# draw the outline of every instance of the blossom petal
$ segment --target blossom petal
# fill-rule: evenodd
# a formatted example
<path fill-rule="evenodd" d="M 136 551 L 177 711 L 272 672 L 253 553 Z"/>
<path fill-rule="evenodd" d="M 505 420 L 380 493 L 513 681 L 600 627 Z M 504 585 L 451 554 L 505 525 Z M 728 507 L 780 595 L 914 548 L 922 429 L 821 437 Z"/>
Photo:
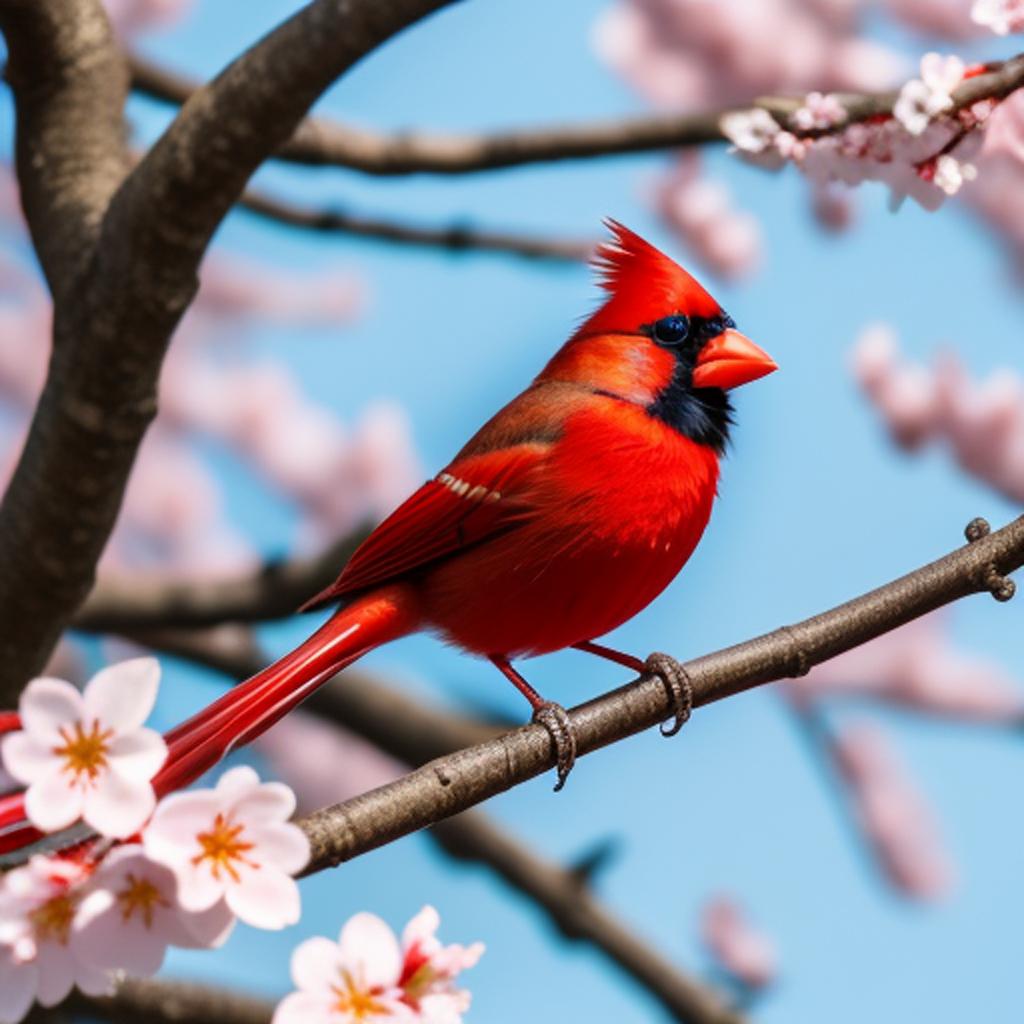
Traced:
<path fill-rule="evenodd" d="M 259 786 L 260 782 L 258 774 L 251 766 L 242 765 L 233 768 L 223 773 L 218 780 L 215 790 L 220 801 L 233 803 L 241 799 L 249 791 Z"/>
<path fill-rule="evenodd" d="M 179 912 L 177 916 L 179 926 L 173 939 L 173 944 L 185 948 L 217 948 L 225 942 L 231 933 L 236 922 L 235 915 L 222 898 L 204 911 L 193 913 Z"/>
<path fill-rule="evenodd" d="M 335 1011 L 332 998 L 328 995 L 303 992 L 295 992 L 286 996 L 276 1007 L 271 1024 L 345 1024 L 349 1024 L 350 1017 L 341 1015 Z"/>
<path fill-rule="evenodd" d="M 254 927 L 275 930 L 297 923 L 301 915 L 301 902 L 297 883 L 288 875 L 264 865 L 260 869 L 245 871 L 240 883 L 227 887 L 225 897 L 227 904 L 242 921 Z"/>
<path fill-rule="evenodd" d="M 0 758 L 8 773 L 20 782 L 27 785 L 38 779 L 58 771 L 63 762 L 54 752 L 53 744 L 42 741 L 37 735 L 24 731 L 19 731 L 6 736 L 0 743 Z"/>
<path fill-rule="evenodd" d="M 170 866 L 176 873 L 178 884 L 178 904 L 187 912 L 194 913 L 206 911 L 219 902 L 225 893 L 225 883 L 221 880 L 216 879 L 206 865 L 194 865 L 189 859 Z"/>
<path fill-rule="evenodd" d="M 396 984 L 402 969 L 402 957 L 395 935 L 387 924 L 375 915 L 364 912 L 355 915 L 347 921 L 341 932 L 339 941 L 342 963 L 362 985 L 368 988 L 382 987 L 387 988 Z"/>
<path fill-rule="evenodd" d="M 65 947 L 50 942 L 40 943 L 35 962 L 38 968 L 38 987 L 35 999 L 44 1007 L 53 1006 L 62 1001 L 70 992 L 74 984 L 76 966 L 70 951 Z"/>
<path fill-rule="evenodd" d="M 122 969 L 133 975 L 150 976 L 158 971 L 162 965 L 168 942 L 155 918 L 151 928 L 133 918 L 126 921 L 113 895 L 106 890 L 90 894 L 80 907 L 71 942 L 74 956 L 98 969 Z"/>
<path fill-rule="evenodd" d="M 70 682 L 50 677 L 39 677 L 29 682 L 22 694 L 19 703 L 19 711 L 24 729 L 44 740 L 51 737 L 58 739 L 60 727 L 81 720 L 84 705 L 82 695 Z"/>
<path fill-rule="evenodd" d="M 0 1024 L 15 1024 L 25 1016 L 34 998 L 38 981 L 38 970 L 34 963 L 17 964 L 0 951 Z"/>
<path fill-rule="evenodd" d="M 321 991 L 329 993 L 332 986 L 338 981 L 340 966 L 340 952 L 338 944 L 324 937 L 317 936 L 303 942 L 293 950 L 290 967 L 292 979 L 297 988 L 311 992 Z"/>
<path fill-rule="evenodd" d="M 233 805 L 237 813 L 251 820 L 262 820 L 285 821 L 294 813 L 296 806 L 296 796 L 290 787 L 280 782 L 266 782 L 247 792 Z"/>
<path fill-rule="evenodd" d="M 119 732 L 127 732 L 141 727 L 153 709 L 159 684 L 160 668 L 156 658 L 142 657 L 111 665 L 98 672 L 87 684 L 83 696 L 85 709 L 90 718 L 97 718 L 106 727 Z"/>
<path fill-rule="evenodd" d="M 125 775 L 142 780 L 150 780 L 164 764 L 167 754 L 167 748 L 162 736 L 154 730 L 141 728 L 128 733 L 117 736 L 110 742 L 107 756 L 110 763 Z"/>
<path fill-rule="evenodd" d="M 403 930 L 402 939 L 402 945 L 405 950 L 417 943 L 421 945 L 430 940 L 436 940 L 435 936 L 440 924 L 440 918 L 436 909 L 430 905 L 425 905 L 416 916 L 411 919 Z"/>
<path fill-rule="evenodd" d="M 114 979 L 109 972 L 83 963 L 76 964 L 75 984 L 85 995 L 94 996 L 105 996 L 112 995 L 114 990 Z"/>
<path fill-rule="evenodd" d="M 67 777 L 58 771 L 48 777 L 35 781 L 29 787 L 25 796 L 25 808 L 28 819 L 37 828 L 45 832 L 57 831 L 74 823 L 81 815 L 84 795 L 81 790 L 70 786 Z"/>
<path fill-rule="evenodd" d="M 156 802 L 154 790 L 148 781 L 139 781 L 128 777 L 112 767 L 98 777 L 95 787 L 85 795 L 83 817 L 86 822 L 102 835 L 114 838 L 127 838 L 140 830 L 153 812 Z"/>
<path fill-rule="evenodd" d="M 188 860 L 197 850 L 196 836 L 208 830 L 220 808 L 221 802 L 214 791 L 199 790 L 193 792 L 177 793 L 166 796 L 159 803 L 143 835 L 143 843 L 149 856 L 173 869 L 179 862 Z"/>
<path fill-rule="evenodd" d="M 309 861 L 310 853 L 309 842 L 304 832 L 297 826 L 287 823 L 259 824 L 247 829 L 247 836 L 256 845 L 253 855 L 260 863 L 270 863 L 280 870 L 290 875 L 294 875 L 303 869 Z"/>

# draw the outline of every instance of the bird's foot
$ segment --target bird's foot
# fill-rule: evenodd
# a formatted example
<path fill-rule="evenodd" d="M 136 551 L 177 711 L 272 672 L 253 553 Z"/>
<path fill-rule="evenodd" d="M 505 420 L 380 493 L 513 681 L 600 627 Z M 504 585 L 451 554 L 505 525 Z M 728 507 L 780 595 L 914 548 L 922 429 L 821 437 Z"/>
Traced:
<path fill-rule="evenodd" d="M 557 781 L 553 791 L 557 792 L 562 789 L 575 763 L 577 748 L 575 732 L 571 721 L 565 708 L 559 704 L 548 701 L 543 701 L 534 707 L 533 721 L 546 729 L 555 747 L 557 758 Z"/>
<path fill-rule="evenodd" d="M 644 664 L 645 671 L 660 678 L 664 684 L 672 705 L 673 719 L 670 725 L 667 721 L 661 724 L 660 730 L 663 736 L 670 737 L 678 733 L 690 718 L 693 706 L 693 690 L 691 680 L 683 665 L 669 655 L 655 652 L 649 655 Z"/>

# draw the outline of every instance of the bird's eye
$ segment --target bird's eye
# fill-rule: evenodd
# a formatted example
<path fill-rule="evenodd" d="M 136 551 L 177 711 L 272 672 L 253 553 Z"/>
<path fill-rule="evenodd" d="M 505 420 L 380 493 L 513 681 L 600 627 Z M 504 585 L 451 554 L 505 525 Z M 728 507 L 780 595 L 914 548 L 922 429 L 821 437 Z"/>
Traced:
<path fill-rule="evenodd" d="M 653 334 L 655 339 L 664 344 L 676 344 L 684 340 L 688 335 L 690 326 L 688 318 L 681 315 L 672 315 L 658 320 L 653 327 Z"/>

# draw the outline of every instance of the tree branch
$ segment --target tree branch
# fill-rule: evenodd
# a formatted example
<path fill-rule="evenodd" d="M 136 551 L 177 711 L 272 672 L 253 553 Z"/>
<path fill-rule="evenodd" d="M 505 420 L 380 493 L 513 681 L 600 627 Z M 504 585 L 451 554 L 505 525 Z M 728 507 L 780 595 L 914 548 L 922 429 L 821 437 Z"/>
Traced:
<path fill-rule="evenodd" d="M 175 980 L 125 978 L 118 986 L 116 993 L 109 997 L 89 997 L 75 991 L 59 1008 L 92 1018 L 98 1014 L 116 1024 L 138 1024 L 143 1021 L 155 1024 L 270 1024 L 275 1006 L 273 1002 L 249 997 L 235 991 L 207 985 Z"/>
<path fill-rule="evenodd" d="M 481 863 L 543 909 L 564 938 L 591 943 L 663 1004 L 674 1019 L 702 1024 L 742 1024 L 740 1016 L 729 1010 L 715 992 L 688 976 L 636 936 L 599 902 L 579 874 L 546 861 L 492 822 L 481 812 L 465 812 L 435 826 L 430 835 L 454 858 Z M 363 673 L 349 669 L 312 697 L 305 707 L 327 719 L 345 725 L 406 765 L 418 765 L 499 735 L 498 729 L 429 707 Z M 168 632 L 133 638 L 159 649 L 221 670 L 238 680 L 254 673 L 265 664 L 249 629 L 213 636 L 195 631 Z"/>
<path fill-rule="evenodd" d="M 197 290 L 196 270 L 209 239 L 260 162 L 288 138 L 315 99 L 348 68 L 390 36 L 452 0 L 314 0 L 258 42 L 187 102 L 166 132 L 127 177 L 109 202 L 84 272 L 71 288 L 55 290 L 54 358 L 23 452 L 0 510 L 0 618 L 0 703 L 11 703 L 26 678 L 37 672 L 94 582 L 95 567 L 115 521 L 136 451 L 156 410 L 156 383 L 169 338 Z M 14 50 L 23 47 L 16 66 L 28 70 L 39 55 L 27 27 L 38 23 L 32 12 L 75 8 L 103 27 L 104 52 L 110 53 L 109 32 L 98 0 L 0 0 L 0 22 Z M 116 95 L 107 87 L 84 109 L 105 125 L 123 113 Z M 19 115 L 19 148 L 37 122 Z M 95 131 L 92 120 L 77 126 L 82 135 Z M 18 103 L 28 103 L 33 90 L 22 87 Z"/>
<path fill-rule="evenodd" d="M 489 134 L 433 135 L 414 131 L 385 136 L 318 117 L 305 119 L 275 154 L 277 158 L 298 164 L 340 166 L 383 177 L 416 173 L 463 174 L 541 163 L 675 149 L 729 141 L 720 128 L 721 118 L 735 108 L 692 114 L 654 114 L 605 121 L 498 132 Z M 1002 98 L 1024 85 L 1024 57 L 1016 57 L 964 82 L 953 93 L 955 111 L 986 97 Z M 180 105 L 197 89 L 195 82 L 136 57 L 131 59 L 133 89 L 160 100 Z M 839 97 L 849 116 L 842 126 L 892 112 L 898 92 L 843 94 Z M 803 103 L 803 98 L 764 97 L 752 100 L 748 106 L 762 106 L 784 123 Z"/>
<path fill-rule="evenodd" d="M 806 673 L 817 664 L 966 595 L 988 590 L 1005 599 L 1013 590 L 1005 575 L 1024 564 L 1024 520 L 1023 516 L 998 532 L 983 536 L 974 522 L 976 540 L 939 560 L 825 613 L 683 664 L 696 708 L 762 684 Z M 307 873 L 335 865 L 449 817 L 550 769 L 557 761 L 550 736 L 541 725 L 531 724 L 491 741 L 432 762 L 394 782 L 302 819 L 313 853 Z M 673 703 L 661 678 L 646 675 L 634 682 L 570 710 L 580 756 L 656 725 L 673 713 Z"/>
<path fill-rule="evenodd" d="M 128 71 L 99 0 L 1 0 L 0 27 L 9 49 L 5 76 L 13 91 L 17 115 L 16 154 L 21 199 L 36 250 L 51 290 L 57 299 L 71 290 L 90 259 L 104 211 L 129 166 L 121 112 L 129 87 Z"/>
<path fill-rule="evenodd" d="M 408 245 L 446 249 L 454 252 L 477 251 L 509 254 L 528 258 L 575 262 L 587 260 L 596 245 L 596 241 L 562 239 L 518 233 L 478 229 L 467 223 L 438 228 L 425 227 L 350 213 L 336 207 L 317 209 L 301 207 L 253 190 L 246 190 L 239 205 L 256 215 L 282 223 L 323 232 L 342 233 Z"/>
<path fill-rule="evenodd" d="M 482 863 L 542 908 L 566 939 L 591 943 L 659 1000 L 674 1020 L 702 1024 L 742 1024 L 743 1016 L 729 1008 L 716 992 L 686 975 L 633 933 L 608 910 L 573 872 L 543 859 L 477 811 L 467 811 L 434 825 L 430 833 L 452 857 Z"/>
<path fill-rule="evenodd" d="M 264 621 L 292 616 L 302 603 L 331 583 L 368 533 L 368 527 L 361 527 L 349 535 L 341 538 L 315 557 L 269 561 L 251 575 L 217 581 L 201 582 L 150 577 L 113 576 L 99 581 L 73 620 L 72 627 L 90 632 L 118 632 L 185 627 L 215 626 L 223 623 Z"/>

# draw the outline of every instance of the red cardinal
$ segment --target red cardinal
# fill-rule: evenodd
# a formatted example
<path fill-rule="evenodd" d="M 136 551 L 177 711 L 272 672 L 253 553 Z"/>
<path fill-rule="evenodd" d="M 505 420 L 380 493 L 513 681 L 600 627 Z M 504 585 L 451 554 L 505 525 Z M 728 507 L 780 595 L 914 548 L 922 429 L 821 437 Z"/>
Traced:
<path fill-rule="evenodd" d="M 591 642 L 637 614 L 662 591 L 686 563 L 708 523 L 732 416 L 726 391 L 772 372 L 777 364 L 743 335 L 707 291 L 677 264 L 621 224 L 609 223 L 615 239 L 599 248 L 596 261 L 608 298 L 555 355 L 529 388 L 494 416 L 440 473 L 405 501 L 361 546 L 333 585 L 306 604 L 308 609 L 339 601 L 343 606 L 303 644 L 168 734 L 169 759 L 154 782 L 159 794 L 184 785 L 217 762 L 231 748 L 254 739 L 335 673 L 382 644 L 421 629 L 492 661 L 525 695 L 560 747 L 560 784 L 571 766 L 572 741 L 563 709 L 544 701 L 511 665 L 511 659 L 576 647 L 640 670 L 644 663 Z"/>

